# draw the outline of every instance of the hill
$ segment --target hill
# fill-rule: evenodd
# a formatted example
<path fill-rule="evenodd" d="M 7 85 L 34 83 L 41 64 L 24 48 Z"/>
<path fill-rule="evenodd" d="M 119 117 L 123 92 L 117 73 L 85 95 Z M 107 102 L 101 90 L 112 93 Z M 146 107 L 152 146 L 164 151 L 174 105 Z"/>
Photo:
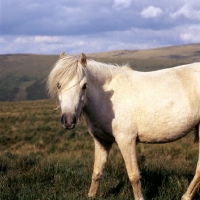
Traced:
<path fill-rule="evenodd" d="M 0 77 L 0 101 L 10 101 L 31 100 L 42 99 L 47 98 L 45 87 L 45 81 L 51 68 L 51 67 L 58 57 L 57 55 L 41 55 L 17 54 L 15 55 L 0 55 L 0 72 L 1 70 Z"/>
<path fill-rule="evenodd" d="M 33 100 L 44 99 L 48 98 L 45 87 L 47 77 L 50 71 L 52 66 L 56 61 L 58 59 L 58 55 L 44 55 L 22 54 L 12 54 L 7 55 L 0 55 L 0 101 L 10 101 Z M 171 67 L 183 64 L 189 63 L 196 62 L 200 61 L 200 44 L 196 44 L 192 45 L 178 46 L 162 48 L 146 50 L 122 50 L 118 51 L 102 52 L 98 53 L 88 54 L 88 58 L 94 59 L 101 62 L 122 64 L 129 63 L 131 67 L 135 70 L 142 71 L 148 71 Z"/>

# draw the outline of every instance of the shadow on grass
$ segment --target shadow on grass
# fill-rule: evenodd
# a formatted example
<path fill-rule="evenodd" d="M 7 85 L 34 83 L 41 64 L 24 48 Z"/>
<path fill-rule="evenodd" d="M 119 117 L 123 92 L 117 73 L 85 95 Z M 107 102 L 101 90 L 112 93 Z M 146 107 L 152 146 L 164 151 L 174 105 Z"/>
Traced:
<path fill-rule="evenodd" d="M 146 199 L 150 199 L 157 200 L 164 199 L 169 200 L 167 199 L 172 199 L 176 200 L 181 199 L 182 196 L 186 191 L 189 185 L 192 180 L 194 175 L 183 169 L 177 169 L 169 168 L 169 165 L 168 165 L 163 164 L 159 166 L 153 165 L 155 166 L 149 166 L 145 165 L 143 166 L 141 172 L 142 170 L 141 176 L 142 174 L 142 188 L 145 195 Z M 199 188 L 195 193 L 193 200 L 200 200 L 200 193 Z"/>
<path fill-rule="evenodd" d="M 108 197 L 115 195 L 113 196 L 118 196 L 120 193 L 123 187 L 126 185 L 124 181 L 120 181 L 116 186 L 110 189 L 106 192 L 104 193 L 103 197 L 106 198 L 110 198 Z"/>
<path fill-rule="evenodd" d="M 150 164 L 150 163 L 146 164 L 145 158 L 140 158 L 139 163 L 141 171 L 141 179 L 142 189 L 145 199 L 160 200 L 179 200 L 186 191 L 189 185 L 193 178 L 194 174 L 189 171 L 184 166 L 180 166 L 180 168 L 174 168 L 172 164 L 168 163 L 168 164 L 159 162 Z M 113 169 L 108 169 L 111 173 L 109 176 L 113 176 L 110 179 L 114 177 L 118 179 L 118 183 L 113 187 L 108 189 L 104 189 L 103 198 L 108 199 L 114 196 L 119 199 L 123 194 L 127 194 L 127 199 L 133 198 L 132 189 L 127 176 L 125 168 L 123 169 L 121 165 L 117 171 L 117 174 L 111 172 Z M 193 200 L 200 200 L 200 189 L 197 189 L 193 198 Z"/>

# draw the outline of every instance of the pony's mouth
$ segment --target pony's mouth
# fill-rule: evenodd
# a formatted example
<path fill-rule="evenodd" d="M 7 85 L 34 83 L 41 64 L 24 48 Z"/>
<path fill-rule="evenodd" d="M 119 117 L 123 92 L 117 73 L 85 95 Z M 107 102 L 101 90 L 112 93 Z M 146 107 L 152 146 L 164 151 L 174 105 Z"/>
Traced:
<path fill-rule="evenodd" d="M 72 129 L 74 129 L 76 126 L 76 124 L 66 125 L 62 124 L 62 127 L 69 130 Z"/>

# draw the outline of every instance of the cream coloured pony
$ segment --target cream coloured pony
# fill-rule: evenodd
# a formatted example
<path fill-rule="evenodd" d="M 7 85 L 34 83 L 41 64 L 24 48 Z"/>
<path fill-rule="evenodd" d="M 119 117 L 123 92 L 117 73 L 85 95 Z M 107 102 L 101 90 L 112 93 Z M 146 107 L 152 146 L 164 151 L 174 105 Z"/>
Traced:
<path fill-rule="evenodd" d="M 58 98 L 62 112 L 61 123 L 65 129 L 71 129 L 75 127 L 82 112 L 86 121 L 88 129 L 94 140 L 95 146 L 95 159 L 91 186 L 89 190 L 88 197 L 94 197 L 96 195 L 109 152 L 113 143 L 117 143 L 124 159 L 130 181 L 132 185 L 134 196 L 136 200 L 143 200 L 144 198 L 141 190 L 140 179 L 140 173 L 138 168 L 136 152 L 136 142 L 149 143 L 162 143 L 174 141 L 184 136 L 196 126 L 199 131 L 200 113 L 200 63 L 196 63 L 152 72 L 140 72 L 131 70 L 128 66 L 121 67 L 97 62 L 92 60 L 87 60 L 83 53 L 80 57 L 65 55 L 63 52 L 49 75 L 47 84 L 50 95 L 54 98 Z M 196 173 L 185 194 L 183 195 L 182 200 L 191 200 L 194 193 L 200 182 L 200 161 L 198 161 Z"/>

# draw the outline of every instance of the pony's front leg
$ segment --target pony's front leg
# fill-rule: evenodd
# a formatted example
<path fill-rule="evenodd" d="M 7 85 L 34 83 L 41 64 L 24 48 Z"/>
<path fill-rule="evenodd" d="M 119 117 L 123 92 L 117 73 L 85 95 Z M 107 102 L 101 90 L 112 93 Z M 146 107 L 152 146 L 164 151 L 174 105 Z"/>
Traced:
<path fill-rule="evenodd" d="M 92 197 L 93 198 L 95 197 L 99 187 L 100 180 L 103 174 L 103 170 L 104 170 L 107 159 L 108 154 L 111 148 L 112 144 L 111 142 L 101 141 L 97 141 L 99 140 L 94 139 L 95 145 L 95 154 L 94 167 L 92 177 L 92 182 L 89 190 L 88 197 Z"/>
<path fill-rule="evenodd" d="M 136 150 L 136 139 L 134 138 L 123 137 L 117 139 L 117 143 L 124 159 L 130 182 L 132 186 L 135 200 L 144 200 L 144 198 L 141 189 L 140 178 L 140 174 L 137 161 Z"/>

